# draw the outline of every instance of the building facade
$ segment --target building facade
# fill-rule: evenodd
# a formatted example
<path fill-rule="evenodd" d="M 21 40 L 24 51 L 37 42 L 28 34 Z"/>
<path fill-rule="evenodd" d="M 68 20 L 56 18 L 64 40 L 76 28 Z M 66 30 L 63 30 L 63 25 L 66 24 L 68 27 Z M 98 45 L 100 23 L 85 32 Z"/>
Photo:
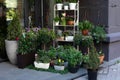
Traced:
<path fill-rule="evenodd" d="M 107 41 L 103 42 L 103 50 L 105 54 L 105 60 L 108 61 L 115 60 L 119 59 L 120 55 L 120 36 L 120 1 L 118 0 L 80 0 L 80 8 L 79 13 L 80 11 L 80 15 L 79 17 L 80 21 L 86 19 L 87 19 L 96 24 L 104 25 L 106 30 L 107 35 L 106 40 Z M 17 8 L 21 14 L 21 19 L 25 27 L 31 27 L 29 26 L 40 27 L 38 26 L 45 27 L 51 27 L 52 29 L 53 12 L 54 4 L 54 0 L 17 0 Z M 29 18 L 31 18 L 32 22 L 32 24 L 29 24 Z"/>

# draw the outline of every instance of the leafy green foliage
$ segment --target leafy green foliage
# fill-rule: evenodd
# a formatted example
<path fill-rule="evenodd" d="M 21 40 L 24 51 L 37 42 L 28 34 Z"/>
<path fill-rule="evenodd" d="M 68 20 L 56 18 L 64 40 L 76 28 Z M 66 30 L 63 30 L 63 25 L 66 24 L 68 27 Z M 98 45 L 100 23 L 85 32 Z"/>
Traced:
<path fill-rule="evenodd" d="M 60 19 L 57 15 L 53 20 L 56 22 L 60 21 Z"/>
<path fill-rule="evenodd" d="M 93 40 L 94 39 L 90 36 L 85 36 L 80 34 L 76 34 L 74 38 L 74 43 L 77 45 L 79 45 L 87 47 L 91 46 L 91 44 Z"/>
<path fill-rule="evenodd" d="M 56 70 L 50 67 L 51 68 L 47 69 L 36 68 L 32 65 L 28 66 L 27 68 L 39 71 L 44 71 L 56 73 L 64 74 L 68 73 L 68 70 L 66 68 L 63 70 Z"/>
<path fill-rule="evenodd" d="M 40 48 L 37 52 L 38 56 L 37 57 L 37 62 L 49 63 L 50 61 L 50 57 L 47 51 L 43 50 L 40 50 Z"/>
<path fill-rule="evenodd" d="M 90 52 L 88 54 L 84 55 L 83 60 L 84 64 L 85 62 L 85 66 L 88 70 L 89 69 L 95 70 L 98 69 L 99 65 L 100 65 L 100 61 L 98 57 L 99 57 L 99 56 L 94 46 L 92 45 L 90 48 Z"/>
<path fill-rule="evenodd" d="M 69 66 L 75 67 L 76 65 L 81 63 L 82 61 L 82 55 L 81 51 L 79 51 L 72 47 L 71 46 L 68 50 L 67 48 L 67 52 L 66 56 L 67 54 L 67 59 Z"/>
<path fill-rule="evenodd" d="M 56 55 L 57 51 L 56 48 L 52 47 L 48 50 L 48 54 L 51 60 L 52 60 L 56 59 Z"/>
<path fill-rule="evenodd" d="M 52 30 L 45 28 L 43 28 L 39 30 L 38 33 L 38 41 L 43 44 L 47 44 L 56 38 L 55 32 Z"/>
<path fill-rule="evenodd" d="M 36 43 L 37 38 L 36 34 L 32 31 L 28 31 L 30 32 L 23 33 L 19 38 L 18 45 L 19 43 L 18 48 L 18 53 L 21 54 L 27 54 L 33 52 L 35 52 L 36 48 L 35 41 Z"/>
<path fill-rule="evenodd" d="M 92 29 L 91 34 L 96 42 L 97 43 L 98 43 L 103 40 L 105 40 L 105 36 L 106 37 L 104 28 L 101 26 L 96 26 Z"/>
<path fill-rule="evenodd" d="M 82 30 L 80 31 L 84 30 L 88 29 L 86 30 L 92 30 L 93 26 L 93 25 L 90 21 L 86 20 L 85 20 L 81 22 L 79 22 L 79 30 Z"/>
<path fill-rule="evenodd" d="M 62 3 L 62 0 L 55 0 L 56 3 Z"/>
<path fill-rule="evenodd" d="M 71 2 L 76 3 L 77 3 L 78 0 L 69 0 L 69 2 L 73 3 Z"/>
<path fill-rule="evenodd" d="M 9 40 L 16 40 L 14 39 L 19 38 L 22 33 L 22 25 L 21 27 L 19 17 L 17 12 L 16 12 L 13 18 L 13 19 L 9 24 L 7 28 L 7 33 L 8 31 L 7 38 Z"/>

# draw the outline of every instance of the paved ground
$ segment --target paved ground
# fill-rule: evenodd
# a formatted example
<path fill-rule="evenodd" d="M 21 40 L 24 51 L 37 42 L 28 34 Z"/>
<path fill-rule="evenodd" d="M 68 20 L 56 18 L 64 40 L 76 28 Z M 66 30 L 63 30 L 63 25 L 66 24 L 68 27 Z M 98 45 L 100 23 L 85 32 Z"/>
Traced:
<path fill-rule="evenodd" d="M 116 63 L 116 64 L 106 67 L 100 70 L 99 69 L 98 76 L 98 80 L 120 80 L 120 63 Z M 76 79 L 74 80 L 88 80 L 87 77 L 87 75 Z"/>
<path fill-rule="evenodd" d="M 62 75 L 58 73 L 54 73 L 41 71 L 37 71 L 28 69 L 20 69 L 13 65 L 8 62 L 2 62 L 4 63 L 0 63 L 0 80 L 87 80 L 86 70 L 85 69 L 81 69 L 75 74 L 68 73 L 63 75 Z M 107 67 L 109 66 L 105 66 L 104 69 L 102 65 L 102 67 L 99 71 L 98 76 L 98 80 L 120 80 L 120 76 L 119 78 L 120 72 L 120 63 L 118 63 L 114 65 Z"/>
<path fill-rule="evenodd" d="M 70 80 L 86 73 L 86 70 L 81 68 L 76 74 L 69 73 L 62 75 L 58 73 L 54 73 L 41 71 L 37 71 L 28 69 L 20 69 L 13 65 L 8 62 L 2 62 L 4 63 L 0 63 L 0 80 Z"/>

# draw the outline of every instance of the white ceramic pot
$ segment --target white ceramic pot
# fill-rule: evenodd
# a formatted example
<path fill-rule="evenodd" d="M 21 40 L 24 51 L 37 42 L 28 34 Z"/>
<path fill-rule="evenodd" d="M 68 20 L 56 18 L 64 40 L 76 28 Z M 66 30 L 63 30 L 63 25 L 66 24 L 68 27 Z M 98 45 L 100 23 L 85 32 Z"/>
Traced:
<path fill-rule="evenodd" d="M 54 25 L 58 26 L 59 25 L 59 21 L 54 23 L 56 24 Z"/>
<path fill-rule="evenodd" d="M 73 41 L 74 36 L 73 38 L 73 36 L 68 36 L 64 39 L 67 41 Z"/>
<path fill-rule="evenodd" d="M 62 5 L 62 3 L 58 3 L 57 5 L 56 3 L 56 9 L 58 10 L 62 10 L 63 3 Z"/>
<path fill-rule="evenodd" d="M 17 56 L 18 42 L 17 41 L 13 41 L 5 40 L 5 44 L 7 55 L 9 59 L 12 64 L 17 64 Z"/>
<path fill-rule="evenodd" d="M 78 3 L 69 3 L 70 9 L 71 10 L 75 10 L 76 8 L 76 4 Z"/>
<path fill-rule="evenodd" d="M 54 65 L 55 70 L 64 70 L 65 67 L 63 66 Z"/>
<path fill-rule="evenodd" d="M 68 6 L 64 6 L 64 10 L 68 10 Z"/>
<path fill-rule="evenodd" d="M 35 61 L 34 62 L 34 66 L 37 68 L 48 69 L 50 64 L 51 63 L 40 63 L 39 61 L 39 63 Z"/>

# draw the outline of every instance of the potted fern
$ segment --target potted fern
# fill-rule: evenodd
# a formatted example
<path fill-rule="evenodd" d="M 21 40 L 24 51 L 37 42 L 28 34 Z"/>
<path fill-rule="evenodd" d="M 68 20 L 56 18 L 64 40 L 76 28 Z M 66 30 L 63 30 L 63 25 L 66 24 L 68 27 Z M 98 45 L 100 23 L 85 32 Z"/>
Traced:
<path fill-rule="evenodd" d="M 17 59 L 16 61 L 17 55 L 18 41 L 19 38 L 22 33 L 22 26 L 20 25 L 20 21 L 18 15 L 18 14 L 16 11 L 14 16 L 13 17 L 13 21 L 12 19 L 8 25 L 7 30 L 8 34 L 7 32 L 7 40 L 5 40 L 5 43 L 7 55 L 9 59 L 12 64 L 16 64 Z"/>

